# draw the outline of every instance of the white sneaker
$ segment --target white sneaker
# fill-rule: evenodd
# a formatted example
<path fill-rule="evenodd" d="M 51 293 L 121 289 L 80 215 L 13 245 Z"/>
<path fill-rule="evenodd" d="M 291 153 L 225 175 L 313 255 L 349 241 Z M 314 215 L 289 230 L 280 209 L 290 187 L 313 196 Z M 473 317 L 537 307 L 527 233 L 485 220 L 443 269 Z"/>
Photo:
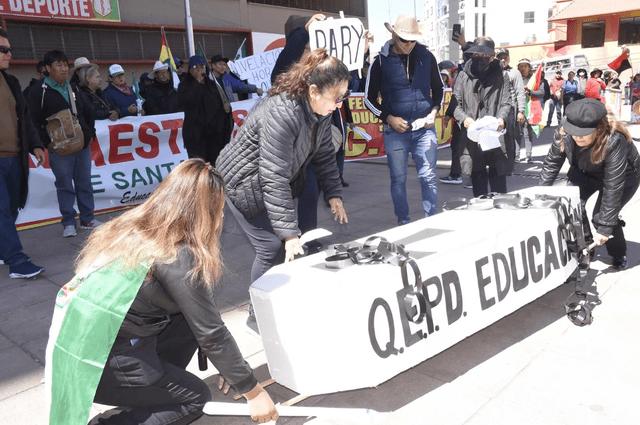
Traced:
<path fill-rule="evenodd" d="M 86 230 L 92 230 L 103 224 L 103 223 L 95 219 L 92 222 L 88 223 L 81 223 L 80 228 Z"/>
<path fill-rule="evenodd" d="M 69 225 L 64 227 L 63 236 L 63 237 L 67 238 L 68 237 L 73 237 L 77 235 L 75 225 Z"/>

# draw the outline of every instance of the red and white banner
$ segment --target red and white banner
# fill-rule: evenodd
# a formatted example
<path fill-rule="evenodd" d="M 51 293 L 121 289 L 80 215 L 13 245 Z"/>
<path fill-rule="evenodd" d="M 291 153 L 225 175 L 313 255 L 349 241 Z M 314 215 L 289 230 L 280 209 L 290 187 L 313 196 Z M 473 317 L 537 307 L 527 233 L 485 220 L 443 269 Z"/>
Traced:
<path fill-rule="evenodd" d="M 174 167 L 187 158 L 182 138 L 183 113 L 153 116 L 127 117 L 114 121 L 107 120 L 95 121 L 97 139 L 91 144 L 92 160 L 92 181 L 96 212 L 105 212 L 123 208 L 143 202 Z M 30 162 L 29 195 L 26 207 L 20 211 L 17 222 L 19 228 L 27 228 L 59 221 L 60 217 L 53 175 L 47 159 L 42 167 L 36 168 L 32 157 Z M 372 137 L 368 142 L 352 130 L 348 130 L 345 156 L 347 160 L 381 157 L 385 155 L 381 124 L 369 110 L 365 109 L 362 94 L 349 97 L 349 105 L 352 111 L 354 126 Z M 232 103 L 235 123 L 233 137 L 255 104 L 257 98 Z M 448 145 L 451 135 L 451 122 L 445 127 L 441 111 L 436 120 L 436 129 L 440 146 Z M 448 90 L 445 94 L 445 106 L 452 93 Z"/>

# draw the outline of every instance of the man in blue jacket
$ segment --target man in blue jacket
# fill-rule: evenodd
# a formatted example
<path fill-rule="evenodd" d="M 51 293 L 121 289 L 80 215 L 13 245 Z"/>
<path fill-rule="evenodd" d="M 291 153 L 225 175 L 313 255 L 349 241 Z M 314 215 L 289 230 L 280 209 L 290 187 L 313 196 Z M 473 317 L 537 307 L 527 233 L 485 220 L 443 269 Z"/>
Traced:
<path fill-rule="evenodd" d="M 366 95 L 365 104 L 384 124 L 384 141 L 391 180 L 391 194 L 399 226 L 410 222 L 406 188 L 408 157 L 410 152 L 416 166 L 422 191 L 422 201 L 425 217 L 437 214 L 438 191 L 435 172 L 436 168 L 438 142 L 435 132 L 435 118 L 441 106 L 443 95 L 443 85 L 435 56 L 423 45 L 416 42 L 422 38 L 416 19 L 412 16 L 400 14 L 393 27 L 388 23 L 384 24 L 392 34 L 392 39 L 387 42 L 370 67 L 365 89 Z M 380 94 L 382 98 L 382 103 L 377 102 Z"/>

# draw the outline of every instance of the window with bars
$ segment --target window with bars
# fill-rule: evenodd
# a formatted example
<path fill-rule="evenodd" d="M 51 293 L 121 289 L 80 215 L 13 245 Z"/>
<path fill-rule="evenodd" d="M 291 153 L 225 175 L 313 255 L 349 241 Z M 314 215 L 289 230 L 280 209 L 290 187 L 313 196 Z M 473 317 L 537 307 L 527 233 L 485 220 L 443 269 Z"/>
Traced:
<path fill-rule="evenodd" d="M 277 0 L 246 0 L 250 3 L 287 7 L 321 12 L 338 13 L 342 10 L 347 15 L 365 17 L 365 0 Z"/>
<path fill-rule="evenodd" d="M 98 28 L 76 27 L 65 25 L 35 25 L 26 23 L 6 22 L 14 59 L 38 61 L 42 59 L 47 51 L 56 49 L 64 51 L 70 60 L 83 56 L 92 61 L 116 62 L 121 61 L 154 61 L 158 59 L 161 45 L 161 30 L 144 30 L 121 28 Z M 208 57 L 218 54 L 231 58 L 235 57 L 237 51 L 246 36 L 241 33 L 218 33 L 194 32 L 194 40 L 197 52 L 200 43 Z M 188 58 L 187 36 L 185 32 L 165 31 L 167 41 L 174 56 L 183 59 Z"/>

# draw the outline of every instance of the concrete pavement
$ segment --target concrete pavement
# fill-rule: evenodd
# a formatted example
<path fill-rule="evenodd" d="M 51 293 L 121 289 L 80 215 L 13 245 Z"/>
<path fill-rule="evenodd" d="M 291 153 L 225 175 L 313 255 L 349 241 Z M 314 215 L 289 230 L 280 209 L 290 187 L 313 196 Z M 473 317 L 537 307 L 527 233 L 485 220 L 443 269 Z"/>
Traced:
<path fill-rule="evenodd" d="M 627 226 L 629 270 L 613 273 L 605 250 L 598 247 L 596 260 L 592 265 L 603 304 L 594 310 L 595 322 L 590 326 L 578 328 L 564 316 L 563 303 L 573 291 L 573 285 L 562 286 L 436 356 L 374 388 L 306 398 L 300 405 L 331 407 L 364 407 L 388 413 L 375 423 L 402 424 L 529 424 L 633 424 L 638 422 L 634 402 L 637 397 L 640 371 L 636 361 L 640 354 L 638 323 L 640 319 L 640 293 L 637 288 L 638 275 L 640 224 L 632 219 L 640 214 L 637 195 L 623 211 Z M 52 225 L 19 232 L 26 251 L 37 265 L 45 266 L 45 273 L 31 280 L 8 279 L 8 265 L 0 267 L 0 424 L 46 424 L 42 382 L 44 354 L 55 294 L 73 275 L 72 263 L 89 231 L 79 230 L 76 238 L 62 239 L 60 225 Z M 349 215 L 349 225 L 336 225 L 326 207 L 319 205 L 319 226 L 332 231 L 333 235 L 322 240 L 327 244 L 353 240 L 393 227 L 396 221 L 390 200 L 388 169 L 384 159 L 346 163 L 344 176 L 351 186 L 344 190 L 345 207 Z M 259 380 L 264 381 L 269 377 L 260 340 L 246 332 L 244 322 L 247 316 L 249 276 L 254 254 L 252 248 L 231 214 L 226 213 L 222 242 L 227 272 L 217 295 L 223 316 L 246 358 L 255 369 Z M 538 184 L 539 167 L 548 149 L 552 130 L 547 128 L 534 143 L 534 164 L 518 164 L 507 184 L 510 191 Z M 414 221 L 422 216 L 419 185 L 411 167 L 408 182 L 411 213 Z M 440 207 L 450 198 L 472 195 L 461 185 L 439 184 Z M 210 381 L 215 400 L 232 401 L 231 395 L 224 397 L 216 390 L 213 366 L 203 374 L 193 362 L 189 369 Z M 251 419 L 234 417 L 221 418 L 203 417 L 195 424 L 251 424 Z M 268 390 L 275 402 L 285 402 L 298 394 L 274 383 Z M 282 418 L 280 424 L 346 424 L 346 420 L 334 422 L 318 419 Z M 450 149 L 439 151 L 438 178 L 448 175 Z M 629 126 L 635 137 L 640 137 L 640 126 Z M 95 405 L 94 414 L 106 408 Z M 113 213 L 99 218 L 107 220 Z"/>

